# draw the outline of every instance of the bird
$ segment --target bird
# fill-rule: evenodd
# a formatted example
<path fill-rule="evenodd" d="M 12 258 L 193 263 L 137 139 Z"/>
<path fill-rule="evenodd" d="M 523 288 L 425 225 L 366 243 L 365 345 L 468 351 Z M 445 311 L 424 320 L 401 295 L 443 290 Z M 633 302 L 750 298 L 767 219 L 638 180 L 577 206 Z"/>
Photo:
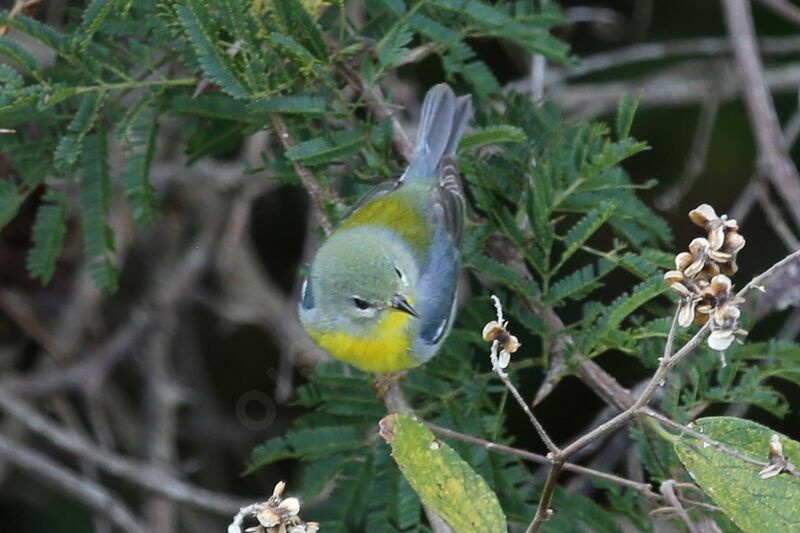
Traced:
<path fill-rule="evenodd" d="M 301 287 L 299 306 L 300 321 L 311 338 L 332 356 L 365 372 L 379 375 L 398 373 L 425 363 L 437 353 L 451 329 L 456 311 L 456 298 L 465 212 L 464 192 L 455 157 L 456 150 L 471 117 L 472 105 L 470 95 L 456 97 L 451 87 L 444 83 L 431 87 L 424 98 L 416 142 L 408 167 L 398 179 L 382 183 L 364 195 L 318 248 L 309 266 L 307 276 Z"/>

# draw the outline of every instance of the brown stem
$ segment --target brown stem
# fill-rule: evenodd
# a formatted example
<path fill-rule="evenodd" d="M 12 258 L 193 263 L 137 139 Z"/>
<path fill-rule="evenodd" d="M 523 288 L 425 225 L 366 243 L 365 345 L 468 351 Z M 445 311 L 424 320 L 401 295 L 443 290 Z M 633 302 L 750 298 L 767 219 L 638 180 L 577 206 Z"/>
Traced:
<path fill-rule="evenodd" d="M 800 175 L 788 153 L 786 140 L 782 134 L 779 122 L 772 98 L 764 78 L 764 69 L 760 58 L 756 40 L 756 34 L 749 2 L 745 0 L 722 0 L 724 14 L 745 96 L 745 101 L 756 138 L 760 163 L 764 171 L 780 193 L 796 223 L 800 228 Z"/>
<path fill-rule="evenodd" d="M 324 210 L 323 193 L 322 189 L 313 173 L 308 168 L 296 161 L 293 161 L 294 168 L 304 187 L 308 192 L 311 197 L 314 206 L 318 222 L 323 229 L 328 235 L 332 230 L 332 226 Z M 279 139 L 285 151 L 295 147 L 294 139 L 290 136 L 287 125 L 279 113 L 272 113 L 271 118 L 272 122 Z"/>
<path fill-rule="evenodd" d="M 383 400 L 389 413 L 396 413 L 414 416 L 414 412 L 406 399 L 398 380 L 395 376 L 380 376 L 377 380 L 388 380 L 388 386 L 383 395 Z M 430 525 L 434 533 L 451 533 L 451 529 L 437 513 L 423 503 L 423 509 Z"/>

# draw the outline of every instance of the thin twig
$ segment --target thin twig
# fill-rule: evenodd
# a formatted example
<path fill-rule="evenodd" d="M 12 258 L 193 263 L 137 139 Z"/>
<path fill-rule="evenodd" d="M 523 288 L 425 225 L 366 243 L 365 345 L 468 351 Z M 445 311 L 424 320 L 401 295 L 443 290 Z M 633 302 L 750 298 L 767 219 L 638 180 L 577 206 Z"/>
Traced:
<path fill-rule="evenodd" d="M 120 530 L 135 533 L 146 533 L 147 530 L 131 512 L 102 486 L 91 481 L 79 478 L 72 472 L 48 458 L 44 455 L 29 449 L 22 444 L 8 439 L 5 435 L 0 435 L 0 457 L 16 465 L 26 473 L 30 473 L 84 503 L 95 512 L 111 520 Z"/>
<path fill-rule="evenodd" d="M 800 243 L 787 223 L 782 214 L 779 208 L 775 205 L 770 197 L 768 190 L 765 183 L 759 183 L 758 197 L 758 201 L 766 216 L 772 228 L 782 241 L 789 251 L 800 249 Z"/>
<path fill-rule="evenodd" d="M 681 174 L 672 186 L 658 197 L 655 202 L 658 208 L 664 210 L 674 209 L 690 190 L 702 173 L 705 167 L 709 147 L 720 104 L 719 98 L 713 96 L 705 102 L 701 109 L 690 151 L 683 170 Z"/>
<path fill-rule="evenodd" d="M 552 516 L 553 511 L 550 507 L 558 477 L 563 467 L 563 460 L 559 459 L 551 459 L 551 464 L 549 472 L 541 493 L 536 512 L 533 519 L 526 529 L 524 533 L 536 533 L 541 527 Z"/>
<path fill-rule="evenodd" d="M 727 59 L 719 58 L 684 62 L 677 66 L 668 66 L 643 76 L 629 79 L 558 85 L 549 89 L 550 98 L 561 107 L 570 118 L 590 119 L 615 112 L 621 94 L 634 94 L 643 93 L 647 96 L 638 104 L 640 109 L 684 106 L 703 102 L 716 93 L 723 103 L 739 98 L 742 88 L 734 68 Z M 800 62 L 792 61 L 766 67 L 764 74 L 764 80 L 768 89 L 774 93 L 796 93 L 797 81 L 800 77 Z M 527 77 L 507 84 L 508 90 L 527 93 L 529 83 Z M 716 68 L 708 67 L 712 61 Z"/>
<path fill-rule="evenodd" d="M 800 227 L 800 175 L 788 153 L 786 141 L 782 134 L 780 125 L 771 95 L 768 89 L 756 41 L 756 35 L 749 2 L 745 0 L 721 0 L 726 22 L 738 68 L 746 103 L 758 146 L 759 163 L 784 200 L 798 227 Z"/>
<path fill-rule="evenodd" d="M 666 41 L 639 43 L 609 51 L 581 57 L 579 64 L 573 67 L 553 71 L 547 82 L 548 85 L 642 62 L 653 62 L 685 57 L 708 57 L 715 58 L 731 51 L 731 43 L 727 37 L 701 37 L 699 38 L 679 39 Z M 800 49 L 800 37 L 795 36 L 767 37 L 758 42 L 763 53 L 776 56 L 797 53 Z"/>
<path fill-rule="evenodd" d="M 518 457 L 524 460 L 539 464 L 549 464 L 550 460 L 546 456 L 486 440 L 436 425 L 425 421 L 426 426 L 434 432 L 442 436 L 478 445 L 489 451 L 494 451 Z M 650 484 L 637 482 L 598 470 L 571 463 L 565 463 L 563 467 L 566 471 L 582 474 L 605 480 L 618 485 L 631 488 L 649 497 L 656 495 Z"/>
<path fill-rule="evenodd" d="M 559 449 L 550 438 L 517 389 L 510 380 L 507 373 L 503 371 L 498 362 L 499 340 L 493 340 L 490 355 L 494 372 L 495 372 L 512 395 L 525 413 L 538 434 L 549 450 L 553 453 L 558 453 Z M 497 323 L 505 328 L 505 322 L 503 314 L 502 304 L 497 296 L 493 295 L 491 297 L 496 310 Z"/>
<path fill-rule="evenodd" d="M 699 529 L 692 521 L 679 500 L 675 491 L 675 481 L 670 479 L 661 483 L 660 491 L 666 500 L 684 523 L 690 533 L 699 533 Z"/>
<path fill-rule="evenodd" d="M 389 413 L 396 413 L 414 416 L 414 412 L 406 399 L 398 380 L 396 376 L 386 376 L 378 379 L 384 379 L 388 380 L 388 388 L 384 391 L 383 400 Z M 428 521 L 434 533 L 450 533 L 451 529 L 440 516 L 426 505 L 423 503 L 423 509 L 428 519 Z"/>
<path fill-rule="evenodd" d="M 544 95 L 544 89 L 546 73 L 546 59 L 540 54 L 534 54 L 531 58 L 531 63 L 530 82 L 531 86 L 530 91 L 532 100 L 537 103 L 541 103 Z"/>
<path fill-rule="evenodd" d="M 786 0 L 755 0 L 759 3 L 776 14 L 795 24 L 800 25 L 800 7 Z"/>
<path fill-rule="evenodd" d="M 254 503 L 240 508 L 239 510 L 232 520 L 231 524 L 227 527 L 227 533 L 242 533 L 242 526 L 245 519 L 259 512 L 263 507 L 263 503 Z"/>
<path fill-rule="evenodd" d="M 632 405 L 612 419 L 577 439 L 557 453 L 548 455 L 552 466 L 546 482 L 536 515 L 528 528 L 527 533 L 533 533 L 539 529 L 549 515 L 550 500 L 544 498 L 552 498 L 552 491 L 563 464 L 572 454 L 594 441 L 620 428 L 639 415 L 644 414 L 656 418 L 670 420 L 648 408 L 648 404 L 658 389 L 665 381 L 671 369 L 694 350 L 702 341 L 709 332 L 709 323 L 705 323 L 686 344 L 673 354 L 669 355 L 669 346 L 665 347 L 665 354 L 660 360 L 659 366 L 642 393 Z M 764 282 L 786 265 L 800 258 L 800 249 L 782 259 L 754 278 L 737 293 L 737 297 L 744 297 L 752 290 L 761 287 Z M 682 428 L 678 423 L 668 422 Z"/>
<path fill-rule="evenodd" d="M 317 220 L 325 232 L 329 234 L 332 230 L 332 226 L 325 212 L 322 189 L 312 171 L 294 159 L 293 164 L 296 173 L 311 197 L 317 216 Z M 290 136 L 287 125 L 279 113 L 272 113 L 271 118 L 272 122 L 278 137 L 285 150 L 289 150 L 295 147 L 294 139 Z"/>
<path fill-rule="evenodd" d="M 375 85 L 369 86 L 357 71 L 345 64 L 341 64 L 337 66 L 337 70 L 354 89 L 363 94 L 364 98 L 373 114 L 379 119 L 382 120 L 389 118 L 392 124 L 393 132 L 393 146 L 396 152 L 404 158 L 406 162 L 410 162 L 413 152 L 413 145 L 408 137 L 399 121 L 389 105 L 387 103 L 379 86 Z"/>
<path fill-rule="evenodd" d="M 778 272 L 785 266 L 794 261 L 800 259 L 800 250 L 797 250 L 782 259 L 760 274 L 756 276 L 749 282 L 738 292 L 737 296 L 742 298 L 752 290 L 761 290 L 767 280 Z"/>
<path fill-rule="evenodd" d="M 666 426 L 670 427 L 700 440 L 706 445 L 712 447 L 725 454 L 733 457 L 746 463 L 761 467 L 769 466 L 770 462 L 756 459 L 744 454 L 739 451 L 711 438 L 706 435 L 687 426 L 678 423 L 658 412 L 649 408 L 641 409 L 641 414 L 650 417 Z M 783 472 L 795 477 L 800 477 L 800 471 L 790 469 Z"/>
<path fill-rule="evenodd" d="M 735 219 L 742 225 L 757 199 L 760 176 L 755 172 L 751 177 L 746 188 L 742 191 L 729 212 L 731 217 Z M 786 140 L 787 148 L 791 149 L 794 145 L 800 135 L 800 108 L 797 107 L 783 128 L 783 135 Z"/>

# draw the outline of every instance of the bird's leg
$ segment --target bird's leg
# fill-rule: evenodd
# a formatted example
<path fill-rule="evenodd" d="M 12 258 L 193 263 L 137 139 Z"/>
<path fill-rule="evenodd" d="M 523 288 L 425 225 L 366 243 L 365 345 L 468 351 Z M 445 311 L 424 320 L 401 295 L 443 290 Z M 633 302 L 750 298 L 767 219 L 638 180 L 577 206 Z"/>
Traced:
<path fill-rule="evenodd" d="M 406 370 L 396 372 L 376 375 L 373 385 L 373 390 L 378 400 L 384 401 L 385 396 L 394 383 L 405 378 L 408 372 L 407 370 Z"/>

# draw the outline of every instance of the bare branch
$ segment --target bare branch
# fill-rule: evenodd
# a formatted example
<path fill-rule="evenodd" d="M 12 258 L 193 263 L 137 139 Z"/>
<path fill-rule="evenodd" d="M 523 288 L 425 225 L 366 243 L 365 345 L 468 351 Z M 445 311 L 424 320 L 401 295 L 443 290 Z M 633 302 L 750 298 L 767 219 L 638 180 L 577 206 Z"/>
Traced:
<path fill-rule="evenodd" d="M 722 0 L 722 5 L 743 88 L 746 103 L 757 141 L 759 157 L 759 164 L 780 193 L 796 223 L 800 228 L 800 176 L 788 153 L 786 141 L 782 135 L 778 119 L 765 77 L 764 69 L 760 58 L 756 42 L 755 30 L 749 3 L 745 0 Z"/>
<path fill-rule="evenodd" d="M 45 456 L 9 439 L 5 435 L 0 435 L 0 457 L 18 466 L 22 472 L 32 474 L 36 477 L 83 502 L 91 509 L 100 515 L 106 517 L 119 528 L 123 531 L 137 533 L 146 533 L 147 529 L 133 516 L 126 506 L 116 499 L 103 487 L 91 481 L 79 478 L 73 473 Z"/>
<path fill-rule="evenodd" d="M 406 399 L 396 376 L 389 375 L 387 376 L 379 376 L 378 383 L 380 384 L 382 380 L 387 380 L 388 388 L 384 391 L 383 400 L 389 413 L 396 413 L 414 416 L 414 412 Z M 423 509 L 430 525 L 434 533 L 451 533 L 451 529 L 440 516 L 426 505 L 423 503 Z"/>
<path fill-rule="evenodd" d="M 317 219 L 320 225 L 328 235 L 332 230 L 332 226 L 325 212 L 323 195 L 333 200 L 332 192 L 328 191 L 324 195 L 322 189 L 312 171 L 297 161 L 293 161 L 294 168 L 303 185 L 310 195 L 315 208 Z M 295 146 L 294 141 L 290 135 L 285 122 L 279 114 L 273 113 L 271 117 L 272 122 L 278 137 L 285 150 L 289 150 Z"/>
<path fill-rule="evenodd" d="M 678 204 L 685 196 L 696 182 L 705 168 L 708 151 L 720 103 L 717 97 L 713 96 L 702 106 L 688 158 L 681 174 L 672 186 L 658 197 L 655 202 L 658 209 L 669 210 L 676 208 Z"/>
<path fill-rule="evenodd" d="M 740 84 L 731 65 L 724 58 L 694 62 L 686 62 L 677 67 L 667 67 L 638 79 L 571 84 L 561 84 L 548 88 L 552 98 L 569 116 L 588 119 L 614 112 L 622 94 L 635 94 L 642 92 L 646 95 L 639 105 L 639 109 L 685 106 L 705 101 L 711 96 L 717 94 L 722 102 L 732 101 L 740 95 Z M 768 89 L 775 93 L 793 93 L 797 91 L 797 81 L 800 77 L 800 62 L 788 62 L 764 69 L 764 80 Z M 520 92 L 526 92 L 528 78 L 510 83 L 507 88 Z"/>
<path fill-rule="evenodd" d="M 78 457 L 87 463 L 96 465 L 109 473 L 152 492 L 172 500 L 226 516 L 229 516 L 246 503 L 235 497 L 206 490 L 192 485 L 165 474 L 163 470 L 148 464 L 124 458 L 102 449 L 70 430 L 50 421 L 24 402 L 0 387 L 0 409 L 21 422 L 32 432 L 46 439 L 57 447 Z"/>
<path fill-rule="evenodd" d="M 528 461 L 539 464 L 550 464 L 550 460 L 546 456 L 539 454 L 493 442 L 449 429 L 425 421 L 425 425 L 435 433 L 447 437 L 478 445 L 488 450 L 515 456 Z M 616 484 L 634 489 L 649 497 L 657 496 L 653 491 L 651 485 L 634 481 L 601 471 L 570 463 L 565 463 L 563 469 L 567 471 L 590 476 Z"/>
<path fill-rule="evenodd" d="M 800 25 L 800 8 L 787 0 L 755 0 L 759 3 L 776 14 L 795 24 Z"/>
<path fill-rule="evenodd" d="M 660 490 L 661 493 L 677 514 L 684 523 L 690 533 L 699 533 L 697 526 L 693 523 L 685 509 L 684 509 L 675 492 L 675 480 L 667 480 L 661 483 Z"/>
<path fill-rule="evenodd" d="M 510 380 L 507 374 L 498 363 L 498 359 L 497 355 L 499 346 L 499 340 L 492 340 L 491 354 L 490 354 L 494 371 L 498 376 L 527 416 L 538 434 L 549 450 L 554 453 L 558 453 L 559 449 L 551 439 L 531 410 L 517 389 Z M 497 323 L 504 328 L 505 324 L 501 302 L 497 296 L 492 295 L 491 298 L 495 305 L 497 317 Z"/>
<path fill-rule="evenodd" d="M 666 41 L 641 43 L 619 48 L 606 52 L 586 56 L 582 58 L 577 66 L 555 70 L 546 82 L 548 86 L 561 82 L 608 70 L 648 61 L 661 61 L 686 57 L 707 57 L 714 58 L 731 52 L 730 40 L 725 37 L 700 37 L 702 38 L 680 39 Z M 797 53 L 800 49 L 800 37 L 794 36 L 785 37 L 768 37 L 758 41 L 763 54 L 779 56 Z"/>

